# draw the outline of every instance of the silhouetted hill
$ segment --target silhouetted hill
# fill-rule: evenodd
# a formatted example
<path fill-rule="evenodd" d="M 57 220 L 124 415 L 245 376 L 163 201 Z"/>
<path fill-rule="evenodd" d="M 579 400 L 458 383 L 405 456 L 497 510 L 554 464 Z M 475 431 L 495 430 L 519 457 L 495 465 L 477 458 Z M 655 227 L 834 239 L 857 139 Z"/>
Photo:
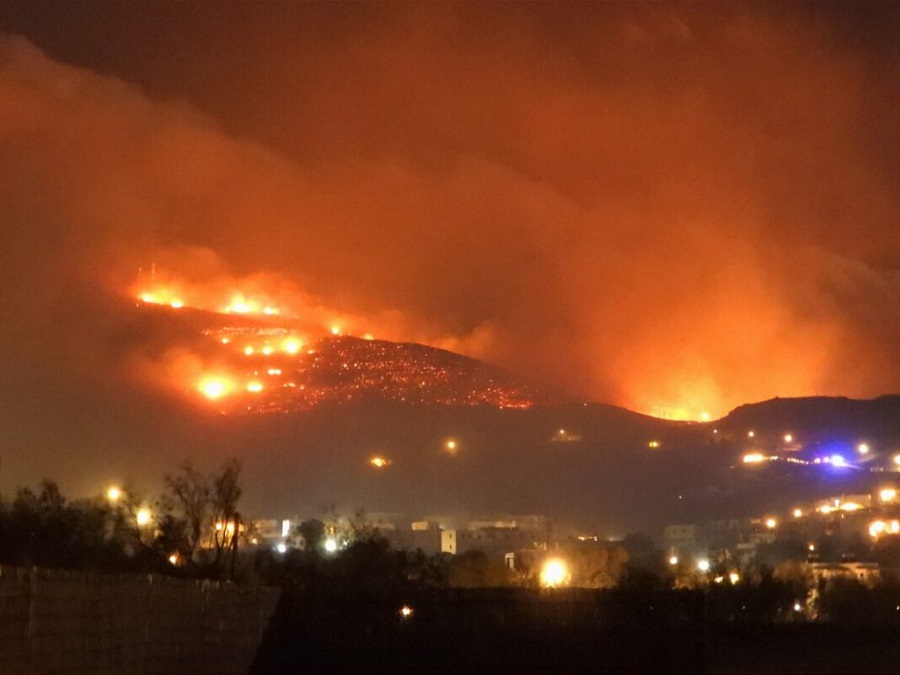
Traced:
<path fill-rule="evenodd" d="M 716 424 L 725 431 L 755 428 L 776 433 L 792 432 L 797 433 L 809 432 L 819 435 L 831 434 L 864 436 L 868 434 L 885 435 L 900 435 L 900 395 L 888 395 L 870 400 L 857 400 L 841 397 L 776 398 L 762 402 L 742 405 L 731 412 Z"/>

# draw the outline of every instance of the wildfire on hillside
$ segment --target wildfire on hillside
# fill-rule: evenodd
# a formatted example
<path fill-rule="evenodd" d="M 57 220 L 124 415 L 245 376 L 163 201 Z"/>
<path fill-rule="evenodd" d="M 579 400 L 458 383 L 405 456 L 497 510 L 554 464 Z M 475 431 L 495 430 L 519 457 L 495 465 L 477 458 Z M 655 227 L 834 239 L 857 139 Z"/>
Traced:
<path fill-rule="evenodd" d="M 358 319 L 323 308 L 283 285 L 276 293 L 263 288 L 258 278 L 250 281 L 247 288 L 192 285 L 154 268 L 131 289 L 140 306 L 154 306 L 172 310 L 203 310 L 210 323 L 202 331 L 208 343 L 203 355 L 191 353 L 170 367 L 172 384 L 223 413 L 287 413 L 311 409 L 326 402 L 345 403 L 369 397 L 423 405 L 483 405 L 501 408 L 527 408 L 534 404 L 536 391 L 499 376 L 493 369 L 462 357 L 425 346 L 376 340 L 371 332 L 355 338 L 348 327 L 362 324 Z"/>

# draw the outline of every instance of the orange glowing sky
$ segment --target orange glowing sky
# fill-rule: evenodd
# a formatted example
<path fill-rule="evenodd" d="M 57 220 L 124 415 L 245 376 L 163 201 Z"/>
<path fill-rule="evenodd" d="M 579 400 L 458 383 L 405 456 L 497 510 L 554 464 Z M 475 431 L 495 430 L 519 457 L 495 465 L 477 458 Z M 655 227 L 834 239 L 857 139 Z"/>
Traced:
<path fill-rule="evenodd" d="M 896 119 L 898 9 L 886 3 L 866 12 L 806 5 L 518 5 L 145 5 L 134 8 L 111 4 L 84 8 L 8 6 L 0 19 L 0 106 L 5 330 L 2 361 L 7 382 L 27 382 L 26 369 L 96 373 L 113 380 L 171 359 L 180 336 L 135 333 L 115 307 L 137 295 L 157 304 L 300 317 L 318 326 L 440 346 L 490 361 L 581 396 L 672 418 L 715 417 L 744 402 L 778 396 L 821 394 L 871 396 L 900 389 L 900 134 Z M 145 275 L 154 263 L 166 278 L 154 287 Z"/>

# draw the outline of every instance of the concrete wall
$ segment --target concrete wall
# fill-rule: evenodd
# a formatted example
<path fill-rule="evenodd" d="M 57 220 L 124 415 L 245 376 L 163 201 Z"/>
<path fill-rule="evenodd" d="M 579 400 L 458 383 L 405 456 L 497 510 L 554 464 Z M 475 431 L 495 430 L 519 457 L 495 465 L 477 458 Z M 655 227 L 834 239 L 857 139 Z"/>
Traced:
<path fill-rule="evenodd" d="M 138 674 L 171 673 L 246 673 L 278 600 L 278 589 L 239 586 L 218 582 L 181 580 L 155 575 L 109 575 L 51 570 L 0 567 L 0 672 L 5 675 L 51 673 L 133 673 Z"/>

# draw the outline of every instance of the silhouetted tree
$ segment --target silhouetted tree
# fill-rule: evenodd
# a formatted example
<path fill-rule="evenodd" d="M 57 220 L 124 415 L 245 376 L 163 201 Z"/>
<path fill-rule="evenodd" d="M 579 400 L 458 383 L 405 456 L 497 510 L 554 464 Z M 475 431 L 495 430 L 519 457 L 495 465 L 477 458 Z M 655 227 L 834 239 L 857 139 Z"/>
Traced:
<path fill-rule="evenodd" d="M 324 540 L 325 536 L 325 526 L 323 522 L 317 519 L 309 519 L 300 523 L 297 527 L 297 533 L 303 538 L 304 544 L 305 551 L 318 551 Z"/>

